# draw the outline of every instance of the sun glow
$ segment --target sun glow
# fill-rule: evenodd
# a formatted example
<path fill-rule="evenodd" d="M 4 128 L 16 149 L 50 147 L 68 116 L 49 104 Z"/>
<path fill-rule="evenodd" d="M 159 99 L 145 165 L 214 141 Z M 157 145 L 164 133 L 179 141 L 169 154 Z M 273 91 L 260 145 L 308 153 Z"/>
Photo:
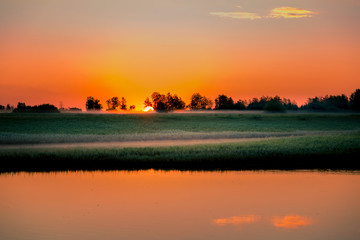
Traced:
<path fill-rule="evenodd" d="M 145 108 L 144 111 L 145 112 L 150 112 L 154 111 L 154 108 L 150 106 L 149 106 Z"/>

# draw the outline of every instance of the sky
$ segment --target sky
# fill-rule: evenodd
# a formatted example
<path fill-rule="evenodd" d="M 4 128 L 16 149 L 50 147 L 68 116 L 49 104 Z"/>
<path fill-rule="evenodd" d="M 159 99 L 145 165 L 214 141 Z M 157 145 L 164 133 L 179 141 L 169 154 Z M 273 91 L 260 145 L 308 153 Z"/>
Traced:
<path fill-rule="evenodd" d="M 176 93 L 188 102 L 193 92 L 199 92 L 213 99 L 219 94 L 231 96 L 234 100 L 276 95 L 293 99 L 301 106 L 308 97 L 321 96 L 328 94 L 350 94 L 360 87 L 360 0 L 130 0 L 0 0 L 0 105 L 9 104 L 16 105 L 19 101 L 31 105 L 49 103 L 59 106 L 61 101 L 64 107 L 79 107 L 84 109 L 87 95 L 99 98 L 104 105 L 105 100 L 114 96 L 125 97 L 129 105 L 133 104 L 140 109 L 145 98 L 155 91 Z"/>

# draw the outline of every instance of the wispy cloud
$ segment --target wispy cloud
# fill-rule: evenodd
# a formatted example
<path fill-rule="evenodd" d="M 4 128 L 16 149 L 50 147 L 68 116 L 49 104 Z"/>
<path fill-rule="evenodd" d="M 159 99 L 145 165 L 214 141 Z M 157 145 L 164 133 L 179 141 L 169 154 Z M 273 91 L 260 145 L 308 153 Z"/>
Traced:
<path fill-rule="evenodd" d="M 308 10 L 298 8 L 290 7 L 278 7 L 280 8 L 275 8 L 271 10 L 269 15 L 265 16 L 261 16 L 257 13 L 251 12 L 210 12 L 211 15 L 213 15 L 226 18 L 241 19 L 248 19 L 252 20 L 266 18 L 286 18 L 284 19 L 291 18 L 307 18 L 311 17 L 319 12 L 315 12 Z M 235 6 L 238 8 L 243 8 L 240 6 Z"/>
<path fill-rule="evenodd" d="M 272 18 L 304 18 L 311 17 L 316 14 L 318 14 L 318 12 L 315 12 L 308 10 L 298 8 L 288 7 L 279 7 L 281 8 L 276 8 L 272 9 L 270 15 L 267 17 Z"/>
<path fill-rule="evenodd" d="M 257 19 L 261 19 L 261 16 L 257 15 L 256 13 L 244 12 L 210 12 L 211 15 L 214 15 L 227 18 L 240 19 L 248 19 L 252 20 Z"/>

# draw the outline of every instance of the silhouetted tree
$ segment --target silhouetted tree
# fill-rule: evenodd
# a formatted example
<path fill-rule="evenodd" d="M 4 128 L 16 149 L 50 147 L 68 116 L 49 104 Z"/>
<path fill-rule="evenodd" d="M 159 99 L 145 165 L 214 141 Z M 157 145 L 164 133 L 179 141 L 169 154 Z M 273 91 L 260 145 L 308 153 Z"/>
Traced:
<path fill-rule="evenodd" d="M 356 89 L 354 93 L 351 94 L 350 99 L 350 106 L 353 110 L 360 111 L 360 89 Z"/>
<path fill-rule="evenodd" d="M 182 101 L 181 97 L 177 96 L 176 94 L 172 95 L 169 92 L 166 97 L 166 101 L 167 111 L 177 110 L 181 110 L 185 108 L 185 103 L 186 102 Z"/>
<path fill-rule="evenodd" d="M 131 110 L 135 110 L 135 105 L 132 105 L 128 108 Z"/>
<path fill-rule="evenodd" d="M 32 107 L 36 112 L 60 112 L 57 107 L 53 106 L 55 105 L 47 104 L 43 104 L 41 105 L 40 105 Z"/>
<path fill-rule="evenodd" d="M 106 100 L 106 103 L 108 107 L 107 111 L 108 110 L 114 110 L 118 107 L 120 106 L 120 99 L 119 101 L 118 97 L 113 97 L 110 99 Z"/>
<path fill-rule="evenodd" d="M 212 101 L 204 96 L 203 96 L 199 93 L 194 93 L 191 97 L 190 103 L 188 107 L 193 110 L 207 109 L 211 109 L 213 104 Z"/>
<path fill-rule="evenodd" d="M 120 106 L 121 110 L 127 110 L 127 102 L 125 98 L 123 96 L 120 102 Z"/>
<path fill-rule="evenodd" d="M 159 111 L 167 111 L 167 103 L 165 95 L 161 94 L 157 92 L 153 92 L 151 96 L 153 104 L 153 106 L 154 110 Z"/>
<path fill-rule="evenodd" d="M 22 102 L 18 102 L 17 107 L 16 109 L 21 110 L 26 109 L 26 104 Z"/>
<path fill-rule="evenodd" d="M 286 110 L 286 109 L 280 97 L 278 96 L 274 96 L 276 97 L 271 98 L 273 97 L 268 98 L 266 104 L 265 102 L 264 109 L 265 111 L 278 112 L 285 112 Z"/>
<path fill-rule="evenodd" d="M 102 104 L 101 106 L 100 101 L 101 100 L 97 99 L 94 98 L 90 96 L 88 97 L 87 98 L 86 104 L 86 108 L 89 112 L 89 110 L 101 110 L 102 108 Z"/>
<path fill-rule="evenodd" d="M 151 96 L 154 110 L 159 111 L 165 111 L 180 110 L 185 108 L 185 102 L 177 95 L 172 95 L 171 93 L 167 93 L 167 95 L 161 94 L 157 92 L 154 92 Z"/>
<path fill-rule="evenodd" d="M 0 106 L 0 110 L 5 110 L 5 106 L 1 105 Z"/>
<path fill-rule="evenodd" d="M 348 97 L 346 95 L 342 94 L 342 95 L 335 96 L 331 95 L 330 96 L 326 95 L 323 100 L 324 101 L 327 108 L 331 110 L 332 109 L 336 110 L 339 109 L 348 109 L 349 103 Z"/>
<path fill-rule="evenodd" d="M 264 110 L 265 104 L 269 101 L 270 101 L 271 98 L 267 96 L 262 96 L 260 99 L 260 100 L 257 98 L 253 98 L 253 99 L 249 101 L 249 103 L 247 107 L 248 110 Z"/>
<path fill-rule="evenodd" d="M 9 104 L 6 105 L 6 110 L 13 110 L 15 108 Z"/>
<path fill-rule="evenodd" d="M 286 110 L 298 110 L 299 108 L 296 103 L 296 102 L 289 99 L 283 98 L 283 104 Z"/>
<path fill-rule="evenodd" d="M 223 94 L 222 95 L 218 95 L 218 96 L 215 100 L 215 109 L 218 110 L 234 109 L 234 102 L 232 98 L 227 96 Z"/>
<path fill-rule="evenodd" d="M 144 106 L 145 108 L 148 107 L 152 107 L 152 103 L 149 98 L 150 97 L 147 97 L 144 102 Z"/>
<path fill-rule="evenodd" d="M 239 99 L 234 105 L 234 109 L 239 110 L 245 110 L 246 108 L 246 100 L 243 100 Z"/>
<path fill-rule="evenodd" d="M 307 103 L 303 106 L 302 105 L 302 109 L 322 111 L 335 111 L 344 110 L 348 109 L 349 103 L 348 97 L 343 94 L 335 96 L 331 95 L 327 95 L 324 97 L 320 97 L 308 98 L 308 99 Z"/>
<path fill-rule="evenodd" d="M 24 103 L 19 102 L 17 106 L 18 107 L 14 109 L 13 112 L 27 112 L 34 113 L 32 112 L 39 113 L 58 113 L 60 112 L 56 106 L 50 104 L 46 104 L 31 106 L 26 106 L 26 104 Z"/>

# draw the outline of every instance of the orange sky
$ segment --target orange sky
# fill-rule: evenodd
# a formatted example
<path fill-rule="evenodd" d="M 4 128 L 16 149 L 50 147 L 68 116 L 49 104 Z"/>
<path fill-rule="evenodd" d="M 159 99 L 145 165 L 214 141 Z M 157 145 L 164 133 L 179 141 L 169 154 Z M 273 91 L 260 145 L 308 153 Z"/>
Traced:
<path fill-rule="evenodd" d="M 77 0 L 73 1 L 17 0 L 16 1 L 0 1 L 0 104 L 4 105 L 8 103 L 15 105 L 19 101 L 24 101 L 28 104 L 52 103 L 58 106 L 61 100 L 65 107 L 84 107 L 86 97 L 90 95 L 100 99 L 104 105 L 105 100 L 114 96 L 125 97 L 129 105 L 134 104 L 139 108 L 145 98 L 155 91 L 178 93 L 187 103 L 192 93 L 199 92 L 213 99 L 221 92 L 235 99 L 277 95 L 294 99 L 301 105 L 307 97 L 329 94 L 350 94 L 360 87 L 360 30 L 358 26 L 360 5 L 357 0 L 295 0 L 290 2 L 277 0 L 232 1 L 200 0 L 196 1 L 184 0 L 131 0 L 118 1 L 112 0 L 97 1 Z"/>

